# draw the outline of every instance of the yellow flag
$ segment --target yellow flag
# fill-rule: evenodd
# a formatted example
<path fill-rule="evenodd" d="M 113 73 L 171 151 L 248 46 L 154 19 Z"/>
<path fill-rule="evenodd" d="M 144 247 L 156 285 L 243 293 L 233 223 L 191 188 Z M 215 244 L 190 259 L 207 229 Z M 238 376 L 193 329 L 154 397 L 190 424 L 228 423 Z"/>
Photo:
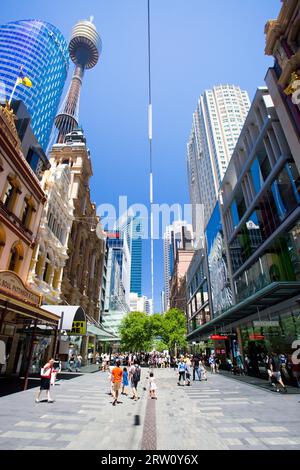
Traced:
<path fill-rule="evenodd" d="M 24 74 L 20 73 L 20 75 L 18 79 L 18 84 L 22 84 L 26 86 L 27 87 L 32 87 L 32 83 L 30 79 L 27 77 L 22 75 Z"/>

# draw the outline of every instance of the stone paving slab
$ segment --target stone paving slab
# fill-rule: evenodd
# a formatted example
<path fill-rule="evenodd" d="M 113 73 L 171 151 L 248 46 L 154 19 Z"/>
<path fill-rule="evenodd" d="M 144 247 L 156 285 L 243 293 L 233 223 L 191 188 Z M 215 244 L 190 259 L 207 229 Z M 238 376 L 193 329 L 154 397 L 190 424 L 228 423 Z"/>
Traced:
<path fill-rule="evenodd" d="M 0 398 L 0 449 L 52 449 L 90 449 L 105 450 L 109 449 L 132 450 L 144 448 L 154 450 L 197 450 L 290 449 L 300 449 L 299 431 L 300 427 L 299 395 L 273 394 L 261 388 L 256 388 L 240 381 L 232 380 L 221 375 L 208 375 L 208 382 L 193 382 L 191 387 L 177 386 L 177 375 L 173 370 L 165 369 L 154 370 L 158 400 L 153 402 L 149 397 L 148 388 L 147 369 L 142 369 L 142 382 L 139 387 L 141 399 L 135 402 L 122 395 L 122 403 L 115 407 L 111 406 L 112 398 L 108 394 L 107 374 L 99 372 L 81 375 L 71 380 L 64 381 L 51 392 L 55 401 L 52 405 L 46 402 L 34 403 L 37 390 L 32 389 Z"/>

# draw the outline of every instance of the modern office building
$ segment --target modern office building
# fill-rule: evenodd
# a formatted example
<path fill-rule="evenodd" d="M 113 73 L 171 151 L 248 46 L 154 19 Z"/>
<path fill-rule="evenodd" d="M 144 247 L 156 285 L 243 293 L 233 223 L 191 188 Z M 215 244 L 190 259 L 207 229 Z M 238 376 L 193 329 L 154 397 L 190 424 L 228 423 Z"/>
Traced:
<path fill-rule="evenodd" d="M 44 172 L 50 168 L 50 164 L 47 157 L 32 130 L 31 123 L 31 118 L 25 104 L 19 100 L 12 100 L 11 107 L 16 117 L 16 127 L 21 144 L 22 152 L 30 166 L 40 181 L 44 174 Z"/>
<path fill-rule="evenodd" d="M 134 293 L 130 293 L 130 311 L 135 311 L 148 313 L 146 314 L 151 315 L 153 314 L 153 306 L 152 299 L 150 299 L 146 296 L 138 296 L 138 294 Z"/>
<path fill-rule="evenodd" d="M 207 90 L 199 97 L 197 108 L 193 115 L 192 129 L 187 147 L 187 167 L 190 197 L 192 208 L 192 221 L 196 247 L 203 247 L 204 229 L 211 215 L 217 201 L 219 188 L 246 117 L 250 104 L 247 92 L 234 85 L 218 85 L 211 90 Z"/>
<path fill-rule="evenodd" d="M 224 235 L 233 305 L 229 307 L 225 305 L 209 322 L 195 330 L 189 339 L 204 338 L 213 333 L 227 333 L 225 343 L 230 341 L 230 334 L 235 331 L 238 342 L 238 353 L 247 354 L 252 362 L 253 373 L 258 374 L 265 370 L 263 362 L 264 354 L 277 350 L 287 355 L 290 364 L 293 351 L 293 342 L 299 338 L 300 330 L 299 316 L 300 266 L 299 250 L 300 242 L 300 196 L 299 192 L 300 176 L 295 160 L 299 157 L 299 148 L 295 156 L 286 138 L 275 107 L 267 88 L 263 87 L 258 89 L 221 186 L 220 209 Z M 220 278 L 219 290 L 224 284 L 224 279 Z"/>
<path fill-rule="evenodd" d="M 128 292 L 129 303 L 126 299 L 126 289 L 124 283 L 128 285 L 127 279 L 129 270 L 128 263 L 130 259 L 129 255 L 129 251 L 127 247 L 127 237 L 123 238 L 118 230 L 113 232 L 107 232 L 106 247 L 106 268 L 104 272 L 105 278 L 105 288 L 103 284 L 104 291 L 102 294 L 104 307 L 101 313 L 102 320 L 104 328 L 118 337 L 119 334 L 118 329 L 123 316 L 130 311 L 130 292 Z"/>
<path fill-rule="evenodd" d="M 142 294 L 142 223 L 141 219 L 134 217 L 132 223 L 132 228 L 131 251 L 131 271 L 130 288 L 130 292 L 137 293 L 141 298 Z"/>
<path fill-rule="evenodd" d="M 0 83 L 4 84 L 4 90 L 7 100 L 10 96 L 21 69 L 24 75 L 29 77 L 32 83 L 32 88 L 18 85 L 14 94 L 15 99 L 23 101 L 31 117 L 31 123 L 32 129 L 40 145 L 46 150 L 63 89 L 67 76 L 69 64 L 69 55 L 66 41 L 58 29 L 47 22 L 36 20 L 22 20 L 0 25 Z"/>
<path fill-rule="evenodd" d="M 209 286 L 207 276 L 208 271 L 206 254 L 204 249 L 200 249 L 195 251 L 191 262 L 187 270 L 186 277 L 186 286 L 187 308 L 186 314 L 187 316 L 188 335 L 202 325 L 209 321 L 210 321 L 210 303 Z"/>
<path fill-rule="evenodd" d="M 170 307 L 170 281 L 174 271 L 178 249 L 189 250 L 193 249 L 193 231 L 192 226 L 185 221 L 179 221 L 174 221 L 172 225 L 166 227 L 163 237 L 164 263 L 164 311 L 167 311 Z"/>

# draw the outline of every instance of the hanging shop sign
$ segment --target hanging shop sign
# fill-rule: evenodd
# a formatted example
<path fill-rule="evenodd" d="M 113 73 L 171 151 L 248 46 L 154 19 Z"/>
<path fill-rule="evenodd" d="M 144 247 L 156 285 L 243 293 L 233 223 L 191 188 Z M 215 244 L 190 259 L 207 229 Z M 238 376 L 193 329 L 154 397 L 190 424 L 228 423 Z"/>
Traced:
<path fill-rule="evenodd" d="M 0 271 L 0 292 L 6 295 L 11 296 L 19 300 L 32 305 L 36 307 L 40 307 L 41 303 L 42 297 L 29 289 L 23 282 L 21 278 L 15 273 L 11 271 Z"/>
<path fill-rule="evenodd" d="M 256 327 L 279 327 L 279 321 L 273 320 L 275 321 L 253 321 L 253 326 Z"/>
<path fill-rule="evenodd" d="M 77 335 L 85 335 L 86 333 L 86 321 L 73 321 L 72 325 L 72 329 L 70 333 L 72 336 L 72 334 Z"/>

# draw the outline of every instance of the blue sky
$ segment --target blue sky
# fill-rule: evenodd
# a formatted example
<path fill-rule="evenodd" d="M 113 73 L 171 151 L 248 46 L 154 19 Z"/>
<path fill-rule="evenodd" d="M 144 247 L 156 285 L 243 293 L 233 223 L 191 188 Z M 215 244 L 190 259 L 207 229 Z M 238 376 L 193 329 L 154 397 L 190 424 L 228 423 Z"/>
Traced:
<path fill-rule="evenodd" d="M 186 144 L 190 133 L 192 117 L 199 96 L 204 90 L 221 83 L 235 84 L 247 90 L 252 100 L 257 86 L 263 85 L 267 68 L 272 65 L 272 59 L 264 55 L 264 25 L 268 19 L 277 17 L 281 4 L 280 0 L 217 0 L 209 2 L 205 0 L 151 0 L 152 46 L 153 155 L 154 189 L 154 203 L 189 203 L 186 169 Z M 55 0 L 44 2 L 37 0 L 10 0 L 1 10 L 1 22 L 32 18 L 47 20 L 57 26 L 68 40 L 73 24 L 94 14 L 96 25 L 102 37 L 103 47 L 102 57 L 96 67 L 86 73 L 81 97 L 80 116 L 91 152 L 94 174 L 91 181 L 91 195 L 96 204 L 109 203 L 117 205 L 119 195 L 127 195 L 129 204 L 138 203 L 149 204 L 148 173 L 149 167 L 147 109 L 148 102 L 147 63 L 147 0 L 87 0 L 83 1 Z M 160 311 L 160 293 L 163 283 L 162 241 L 155 242 L 154 268 L 155 272 L 155 310 Z M 143 242 L 143 292 L 150 297 L 150 242 Z"/>

